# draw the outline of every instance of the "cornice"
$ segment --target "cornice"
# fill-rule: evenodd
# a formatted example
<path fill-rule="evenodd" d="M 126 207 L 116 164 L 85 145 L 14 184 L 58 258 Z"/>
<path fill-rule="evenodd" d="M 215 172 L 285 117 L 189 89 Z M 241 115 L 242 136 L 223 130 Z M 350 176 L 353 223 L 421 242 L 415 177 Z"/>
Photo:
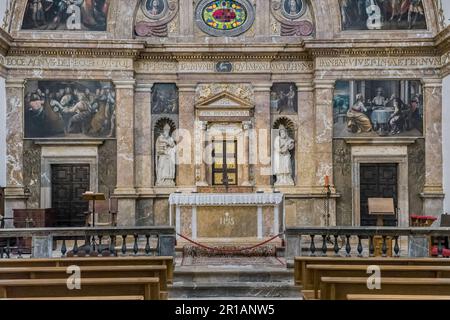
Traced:
<path fill-rule="evenodd" d="M 447 27 L 439 33 L 436 37 L 436 46 L 441 54 L 444 54 L 450 51 L 450 25 Z"/>
<path fill-rule="evenodd" d="M 6 56 L 8 52 L 11 45 L 11 43 L 13 40 L 11 36 L 5 31 L 1 28 L 0 29 L 0 54 Z"/>

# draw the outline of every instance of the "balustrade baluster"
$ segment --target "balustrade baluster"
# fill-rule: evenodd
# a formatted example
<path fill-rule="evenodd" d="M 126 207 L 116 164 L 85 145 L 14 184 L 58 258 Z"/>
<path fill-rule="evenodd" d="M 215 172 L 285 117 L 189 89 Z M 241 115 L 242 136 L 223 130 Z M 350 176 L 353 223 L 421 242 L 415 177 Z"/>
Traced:
<path fill-rule="evenodd" d="M 437 238 L 438 244 L 438 257 L 441 258 L 443 257 L 443 239 L 440 237 Z"/>
<path fill-rule="evenodd" d="M 338 235 L 334 235 L 334 248 L 335 256 L 339 256 L 339 250 L 340 250 L 338 242 Z"/>
<path fill-rule="evenodd" d="M 98 254 L 100 255 L 102 250 L 101 245 L 102 247 L 102 240 L 103 236 L 101 235 L 99 235 L 98 238 L 99 243 L 97 249 Z"/>
<path fill-rule="evenodd" d="M 315 253 L 316 249 L 314 241 L 315 235 L 310 235 L 311 239 L 310 250 L 310 254 L 311 256 L 315 256 Z"/>
<path fill-rule="evenodd" d="M 387 236 L 383 236 L 382 239 L 383 237 L 382 252 L 382 257 L 387 257 Z"/>
<path fill-rule="evenodd" d="M 346 235 L 346 248 L 345 246 L 346 253 L 346 257 L 351 257 L 351 248 L 350 239 L 351 235 Z"/>
<path fill-rule="evenodd" d="M 74 245 L 72 250 L 74 255 L 77 255 L 78 251 L 79 250 L 77 241 L 79 240 L 75 239 Z"/>
<path fill-rule="evenodd" d="M 3 259 L 4 253 L 4 248 L 2 247 L 0 247 L 0 259 Z"/>
<path fill-rule="evenodd" d="M 9 237 L 6 241 L 6 248 L 5 250 L 6 258 L 8 258 L 9 260 L 11 251 L 10 248 L 10 240 Z"/>
<path fill-rule="evenodd" d="M 363 257 L 363 248 L 361 240 L 362 237 L 358 235 L 358 245 L 357 249 L 358 253 L 358 257 Z"/>
<path fill-rule="evenodd" d="M 134 242 L 133 251 L 135 255 L 137 255 L 139 250 L 138 243 L 138 234 L 134 234 Z"/>
<path fill-rule="evenodd" d="M 374 236 L 370 235 L 372 236 L 369 236 L 369 255 L 370 257 L 374 257 L 375 253 L 374 242 Z"/>
<path fill-rule="evenodd" d="M 62 242 L 61 251 L 62 257 L 65 257 L 67 251 L 66 242 L 65 238 L 63 238 Z"/>
<path fill-rule="evenodd" d="M 150 242 L 150 235 L 148 234 L 144 235 L 146 236 L 146 242 L 145 251 L 146 255 L 150 255 L 151 251 Z"/>
<path fill-rule="evenodd" d="M 327 235 L 322 235 L 323 240 L 322 247 L 322 256 L 327 256 Z"/>
<path fill-rule="evenodd" d="M 85 253 L 86 255 L 90 255 L 91 251 L 91 240 L 90 236 L 88 236 L 85 242 Z"/>
<path fill-rule="evenodd" d="M 115 255 L 116 254 L 115 249 L 115 236 L 112 236 L 111 234 L 110 239 L 110 243 L 109 250 L 112 255 Z"/>
<path fill-rule="evenodd" d="M 399 236 L 396 236 L 394 237 L 395 241 L 394 248 L 394 252 L 396 257 L 400 257 L 400 253 L 399 240 Z"/>
<path fill-rule="evenodd" d="M 122 235 L 122 240 L 123 238 L 122 243 L 122 254 L 124 254 L 125 255 L 127 251 L 126 241 L 127 235 Z"/>

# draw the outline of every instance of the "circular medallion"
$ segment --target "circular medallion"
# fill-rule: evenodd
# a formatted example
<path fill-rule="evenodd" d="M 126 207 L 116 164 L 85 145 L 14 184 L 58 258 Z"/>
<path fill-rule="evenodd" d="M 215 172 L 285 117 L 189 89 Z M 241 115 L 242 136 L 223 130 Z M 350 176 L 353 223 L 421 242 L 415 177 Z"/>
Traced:
<path fill-rule="evenodd" d="M 169 9 L 168 3 L 167 0 L 141 0 L 141 5 L 143 13 L 149 18 L 154 20 L 158 20 L 164 17 Z"/>
<path fill-rule="evenodd" d="M 286 18 L 294 20 L 299 18 L 306 12 L 307 6 L 305 1 L 303 0 L 282 0 L 281 3 L 281 11 L 282 13 Z"/>
<path fill-rule="evenodd" d="M 239 1 L 233 0 L 218 0 L 214 1 L 208 0 L 203 0 L 197 5 L 196 12 L 196 17 L 197 23 L 200 29 L 209 34 L 215 36 L 236 36 L 243 33 L 249 29 L 255 20 L 254 9 L 248 0 L 243 0 Z"/>

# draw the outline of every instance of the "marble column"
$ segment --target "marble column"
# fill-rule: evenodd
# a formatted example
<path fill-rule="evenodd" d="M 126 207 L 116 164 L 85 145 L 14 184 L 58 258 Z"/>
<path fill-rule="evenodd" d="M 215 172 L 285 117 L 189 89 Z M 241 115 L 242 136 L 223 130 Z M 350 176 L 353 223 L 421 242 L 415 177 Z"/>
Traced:
<path fill-rule="evenodd" d="M 252 184 L 250 181 L 250 151 L 249 147 L 250 147 L 249 139 L 250 135 L 250 131 L 252 128 L 252 122 L 250 121 L 246 121 L 242 123 L 243 135 L 243 153 L 244 153 L 242 158 L 243 162 L 240 166 L 240 170 L 242 171 L 242 181 L 241 185 L 244 186 L 251 186 Z"/>
<path fill-rule="evenodd" d="M 315 180 L 316 174 L 315 170 L 314 131 L 314 92 L 310 82 L 301 82 L 296 83 L 298 90 L 298 130 L 296 152 L 296 165 L 297 179 L 296 184 L 306 192 L 311 194 L 315 185 Z"/>
<path fill-rule="evenodd" d="M 6 166 L 5 213 L 6 217 L 12 217 L 13 213 L 13 209 L 23 209 L 26 205 L 26 195 L 24 190 L 23 171 L 23 140 L 24 108 L 23 101 L 24 79 L 8 79 L 6 82 L 6 137 Z"/>
<path fill-rule="evenodd" d="M 207 157 L 206 153 L 207 141 L 207 131 L 208 121 L 199 121 L 197 128 L 198 132 L 198 141 L 200 141 L 197 148 L 196 153 L 197 171 L 198 169 L 197 177 L 197 181 L 196 185 L 201 187 L 202 186 L 208 186 L 207 177 L 207 165 L 206 161 Z"/>
<path fill-rule="evenodd" d="M 134 99 L 135 103 L 135 150 L 136 175 L 136 187 L 139 194 L 145 194 L 152 193 L 153 179 L 152 162 L 152 147 L 153 135 L 151 125 L 151 97 L 153 84 L 146 83 L 144 84 L 138 84 L 136 87 Z"/>
<path fill-rule="evenodd" d="M 136 200 L 135 177 L 135 166 L 134 119 L 135 115 L 134 108 L 134 98 L 135 80 L 119 80 L 114 81 L 116 92 L 116 128 L 117 150 L 117 183 L 114 196 L 118 198 L 118 226 L 134 226 L 136 222 Z"/>
<path fill-rule="evenodd" d="M 254 165 L 254 169 L 255 183 L 257 187 L 257 191 L 271 191 L 271 175 L 272 171 L 271 156 L 271 130 L 270 107 L 270 97 L 271 83 L 261 84 L 255 85 L 254 91 L 255 99 L 255 137 L 253 137 L 252 142 L 255 146 L 251 149 L 251 153 L 257 153 L 252 155 L 253 161 L 256 157 L 256 162 Z"/>
<path fill-rule="evenodd" d="M 177 84 L 179 91 L 179 134 L 180 140 L 178 144 L 178 149 L 177 158 L 179 163 L 177 170 L 177 183 L 178 189 L 194 190 L 196 184 L 195 173 L 196 170 L 195 165 L 195 143 L 194 139 L 195 135 L 195 85 L 187 84 Z"/>
<path fill-rule="evenodd" d="M 439 218 L 443 211 L 443 202 L 444 198 L 443 185 L 443 162 L 442 139 L 442 83 L 441 79 L 424 79 L 424 115 L 425 153 L 425 184 L 422 196 L 424 203 L 423 211 L 425 215 L 432 215 Z M 439 226 L 439 220 L 435 223 Z"/>
<path fill-rule="evenodd" d="M 315 97 L 315 133 L 314 137 L 315 149 L 315 157 L 316 161 L 315 168 L 315 175 L 314 186 L 317 192 L 321 192 L 325 183 L 325 176 L 329 176 L 331 185 L 334 185 L 333 180 L 333 104 L 334 80 L 327 80 L 317 79 L 314 81 Z"/>

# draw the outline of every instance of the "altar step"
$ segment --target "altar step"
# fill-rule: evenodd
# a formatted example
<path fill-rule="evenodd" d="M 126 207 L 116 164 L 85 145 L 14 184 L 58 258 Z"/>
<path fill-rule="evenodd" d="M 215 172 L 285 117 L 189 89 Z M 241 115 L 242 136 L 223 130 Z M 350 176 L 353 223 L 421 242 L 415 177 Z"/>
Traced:
<path fill-rule="evenodd" d="M 299 289 L 294 286 L 293 276 L 293 271 L 283 267 L 277 268 L 272 268 L 257 266 L 241 266 L 239 267 L 177 267 L 174 274 L 174 282 L 169 291 L 169 299 L 177 300 L 186 299 L 191 299 L 244 300 L 249 299 L 253 300 L 262 299 L 303 299 Z"/>

